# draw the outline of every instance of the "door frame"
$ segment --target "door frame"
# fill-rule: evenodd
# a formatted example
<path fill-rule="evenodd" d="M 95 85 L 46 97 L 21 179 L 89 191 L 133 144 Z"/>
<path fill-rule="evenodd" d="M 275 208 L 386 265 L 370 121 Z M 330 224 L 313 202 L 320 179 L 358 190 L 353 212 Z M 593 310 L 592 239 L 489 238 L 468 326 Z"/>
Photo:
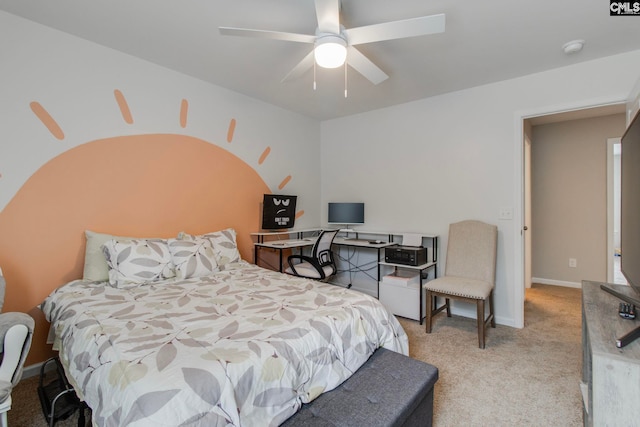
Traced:
<path fill-rule="evenodd" d="M 628 98 L 615 97 L 611 96 L 603 98 L 556 106 L 550 106 L 527 110 L 519 110 L 514 113 L 514 141 L 515 145 L 514 152 L 514 187 L 515 199 L 514 218 L 514 236 L 521 235 L 520 239 L 514 239 L 514 275 L 513 304 L 515 308 L 514 319 L 514 326 L 518 328 L 524 328 L 525 274 L 525 258 L 526 252 L 523 226 L 526 225 L 524 216 L 525 202 L 525 181 L 524 172 L 525 153 L 524 140 L 525 136 L 524 121 L 537 117 L 582 110 L 623 104 L 627 104 Z"/>
<path fill-rule="evenodd" d="M 532 163 L 531 154 L 531 149 L 532 141 L 525 128 L 525 134 L 523 140 L 524 147 L 523 156 L 523 190 L 524 206 L 523 219 L 524 223 L 523 227 L 524 261 L 524 287 L 527 289 L 532 287 L 532 238 L 531 195 L 531 167 Z"/>

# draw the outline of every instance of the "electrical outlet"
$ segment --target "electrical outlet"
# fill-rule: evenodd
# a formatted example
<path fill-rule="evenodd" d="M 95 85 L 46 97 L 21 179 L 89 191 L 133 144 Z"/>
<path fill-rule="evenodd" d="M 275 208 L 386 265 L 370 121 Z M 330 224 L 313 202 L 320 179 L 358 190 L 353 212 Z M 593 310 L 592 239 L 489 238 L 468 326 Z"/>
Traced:
<path fill-rule="evenodd" d="M 509 207 L 501 207 L 499 210 L 499 219 L 506 220 L 512 220 L 513 218 L 513 208 Z"/>
<path fill-rule="evenodd" d="M 577 266 L 577 259 L 573 258 L 570 258 L 569 261 L 569 267 L 572 268 L 576 268 Z"/>

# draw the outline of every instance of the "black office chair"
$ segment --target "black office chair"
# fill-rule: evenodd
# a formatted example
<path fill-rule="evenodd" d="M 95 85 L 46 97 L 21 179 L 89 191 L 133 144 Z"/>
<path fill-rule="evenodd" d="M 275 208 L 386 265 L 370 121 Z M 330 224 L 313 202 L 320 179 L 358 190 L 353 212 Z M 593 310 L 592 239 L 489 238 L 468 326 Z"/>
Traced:
<path fill-rule="evenodd" d="M 300 254 L 293 254 L 288 257 L 289 268 L 284 271 L 288 274 L 318 280 L 325 280 L 336 274 L 337 270 L 331 249 L 333 241 L 339 230 L 322 230 L 312 249 L 311 257 Z M 300 262 L 294 263 L 295 260 Z"/>

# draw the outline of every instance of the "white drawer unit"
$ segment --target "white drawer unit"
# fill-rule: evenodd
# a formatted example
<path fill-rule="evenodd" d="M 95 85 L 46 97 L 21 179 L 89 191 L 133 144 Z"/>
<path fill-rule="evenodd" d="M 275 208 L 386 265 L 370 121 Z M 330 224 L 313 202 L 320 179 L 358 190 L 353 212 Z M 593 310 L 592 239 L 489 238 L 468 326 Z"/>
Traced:
<path fill-rule="evenodd" d="M 379 268 L 378 297 L 381 303 L 395 315 L 418 321 L 422 324 L 426 311 L 426 300 L 422 286 L 427 281 L 437 277 L 437 257 L 438 235 L 422 235 L 422 238 L 427 240 L 427 258 L 425 263 L 418 265 L 410 265 L 394 262 L 379 261 Z M 380 269 L 386 270 L 387 274 L 381 277 Z M 432 269 L 433 273 L 429 274 Z"/>
<path fill-rule="evenodd" d="M 379 299 L 382 304 L 395 315 L 419 321 L 421 320 L 421 315 L 426 312 L 425 299 L 421 297 L 421 288 L 420 271 L 413 270 L 397 269 L 394 273 L 383 277 L 379 285 Z M 423 306 L 420 311 L 420 302 Z"/>

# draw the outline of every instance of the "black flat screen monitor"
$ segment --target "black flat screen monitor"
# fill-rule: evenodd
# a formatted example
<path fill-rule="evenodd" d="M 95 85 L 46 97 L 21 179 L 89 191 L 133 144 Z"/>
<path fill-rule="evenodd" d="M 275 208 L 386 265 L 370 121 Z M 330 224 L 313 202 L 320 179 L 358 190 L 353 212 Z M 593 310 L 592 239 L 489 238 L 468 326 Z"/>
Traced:
<path fill-rule="evenodd" d="M 640 297 L 640 113 L 636 115 L 621 139 L 621 222 L 620 226 L 621 246 L 621 270 L 630 286 L 634 288 L 636 292 Z"/>
<path fill-rule="evenodd" d="M 342 202 L 330 202 L 328 205 L 328 223 L 338 225 L 357 225 L 364 224 L 364 203 L 356 203 L 352 202 L 348 203 Z"/>
<path fill-rule="evenodd" d="M 264 194 L 263 198 L 262 221 L 262 230 L 278 230 L 292 228 L 295 223 L 296 208 L 297 196 L 269 194 Z"/>

